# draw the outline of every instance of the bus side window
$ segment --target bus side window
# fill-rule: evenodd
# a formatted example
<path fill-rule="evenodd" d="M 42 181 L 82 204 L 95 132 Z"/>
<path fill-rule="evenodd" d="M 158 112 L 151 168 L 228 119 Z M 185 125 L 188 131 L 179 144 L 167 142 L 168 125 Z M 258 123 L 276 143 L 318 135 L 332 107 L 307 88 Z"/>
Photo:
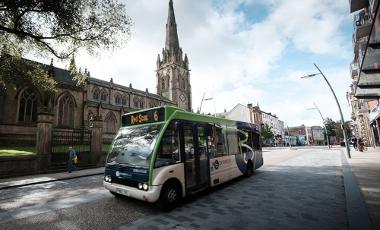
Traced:
<path fill-rule="evenodd" d="M 157 156 L 155 164 L 155 167 L 161 167 L 167 165 L 173 164 L 179 161 L 180 160 L 179 155 L 179 150 L 178 133 L 175 129 L 175 122 L 172 122 L 168 127 L 165 132 L 162 138 L 159 149 L 158 148 Z"/>
<path fill-rule="evenodd" d="M 216 152 L 215 156 L 222 156 L 227 155 L 226 147 L 225 134 L 225 129 L 223 129 L 220 127 L 214 126 L 215 129 L 213 130 L 215 131 L 214 136 L 215 139 L 214 142 L 216 148 Z"/>
<path fill-rule="evenodd" d="M 228 149 L 229 155 L 234 155 L 239 153 L 240 151 L 239 152 L 238 136 L 238 132 L 236 130 L 230 129 L 227 132 Z"/>

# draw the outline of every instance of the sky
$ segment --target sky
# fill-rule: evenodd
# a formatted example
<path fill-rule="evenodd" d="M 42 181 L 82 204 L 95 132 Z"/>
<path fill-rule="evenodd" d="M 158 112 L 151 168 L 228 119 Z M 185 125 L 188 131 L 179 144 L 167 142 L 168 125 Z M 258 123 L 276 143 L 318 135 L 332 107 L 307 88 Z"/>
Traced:
<path fill-rule="evenodd" d="M 345 120 L 350 120 L 351 111 L 345 94 L 351 83 L 349 66 L 353 58 L 352 37 L 353 29 L 352 16 L 349 12 L 349 1 L 344 0 L 196 0 L 173 0 L 180 45 L 188 57 L 191 73 L 190 80 L 192 88 L 192 107 L 195 112 L 200 105 L 203 93 L 206 98 L 214 98 L 203 103 L 202 112 L 209 113 L 229 111 L 238 103 L 245 105 L 249 103 L 260 106 L 261 110 L 274 114 L 288 126 L 295 126 L 303 124 L 309 126 L 322 124 L 322 119 L 316 110 L 310 110 L 315 102 L 324 116 L 340 121 L 339 111 L 333 96 L 322 76 L 318 75 L 313 78 L 301 79 L 302 76 L 319 72 L 312 63 L 317 64 L 331 83 L 341 105 Z M 76 66 L 90 70 L 92 77 L 108 80 L 112 77 L 114 82 L 127 86 L 131 83 L 134 88 L 156 93 L 156 77 L 155 73 L 157 56 L 165 45 L 165 26 L 167 18 L 169 0 L 125 0 L 127 13 L 133 22 L 132 33 L 127 43 L 122 49 L 101 52 L 100 56 L 91 56 L 83 51 L 76 55 Z M 57 66 L 68 67 L 68 62 L 54 61 Z M 50 63 L 50 58 L 40 61 Z"/>

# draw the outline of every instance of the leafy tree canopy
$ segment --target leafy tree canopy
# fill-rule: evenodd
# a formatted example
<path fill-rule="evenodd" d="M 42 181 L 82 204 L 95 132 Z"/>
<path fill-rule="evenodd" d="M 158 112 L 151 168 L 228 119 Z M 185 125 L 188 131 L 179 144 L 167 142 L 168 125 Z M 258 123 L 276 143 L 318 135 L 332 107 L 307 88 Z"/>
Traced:
<path fill-rule="evenodd" d="M 6 44 L 15 39 L 25 48 L 27 47 L 41 51 L 47 51 L 59 58 L 67 58 L 79 48 L 84 48 L 91 52 L 95 51 L 98 48 L 103 48 L 110 49 L 121 46 L 129 37 L 131 23 L 130 18 L 126 16 L 125 6 L 113 0 L 6 0 L 0 2 L 0 34 L 14 36 L 6 36 L 6 40 L 0 41 Z"/>
<path fill-rule="evenodd" d="M 341 124 L 342 124 L 341 121 L 334 121 L 330 118 L 326 118 L 325 121 L 325 125 L 329 136 L 335 136 L 341 138 L 343 138 L 343 134 Z M 350 123 L 348 120 L 346 123 L 345 121 L 344 129 L 346 130 L 347 138 L 350 138 L 351 136 L 351 129 L 349 123 Z"/>
<path fill-rule="evenodd" d="M 270 127 L 266 124 L 265 123 L 262 127 L 261 134 L 264 140 L 270 140 L 274 138 L 274 134 Z"/>
<path fill-rule="evenodd" d="M 129 39 L 131 20 L 126 14 L 125 6 L 115 0 L 6 0 L 0 2 L 0 94 L 4 93 L 7 88 L 13 88 L 27 84 L 45 93 L 55 92 L 56 83 L 42 66 L 21 58 L 25 53 L 34 52 L 41 55 L 53 54 L 57 58 L 66 59 L 82 48 L 86 50 L 91 54 L 96 54 L 101 49 L 114 49 L 123 45 Z M 82 85 L 84 77 L 81 73 L 69 70 Z"/>

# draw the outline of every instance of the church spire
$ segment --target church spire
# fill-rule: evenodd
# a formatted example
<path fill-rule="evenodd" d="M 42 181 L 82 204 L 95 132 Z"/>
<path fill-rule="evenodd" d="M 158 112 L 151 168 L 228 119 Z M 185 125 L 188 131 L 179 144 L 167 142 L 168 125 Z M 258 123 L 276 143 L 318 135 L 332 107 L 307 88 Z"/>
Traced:
<path fill-rule="evenodd" d="M 179 41 L 177 32 L 177 28 L 173 6 L 173 1 L 171 0 L 169 2 L 169 6 L 168 17 L 166 27 L 166 38 L 165 49 L 169 51 L 175 51 L 179 50 Z"/>

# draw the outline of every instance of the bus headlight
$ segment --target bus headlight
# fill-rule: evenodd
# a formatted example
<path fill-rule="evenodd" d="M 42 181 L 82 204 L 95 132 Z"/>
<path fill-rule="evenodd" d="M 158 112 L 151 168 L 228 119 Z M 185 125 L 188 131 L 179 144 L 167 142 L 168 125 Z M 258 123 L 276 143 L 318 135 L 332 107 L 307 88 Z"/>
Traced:
<path fill-rule="evenodd" d="M 143 187 L 142 183 L 138 183 L 138 189 L 142 190 L 143 188 Z"/>
<path fill-rule="evenodd" d="M 104 177 L 104 180 L 107 182 L 111 182 L 111 176 L 108 176 L 108 175 Z"/>
<path fill-rule="evenodd" d="M 145 182 L 142 186 L 143 188 L 143 190 L 147 191 L 148 190 L 148 186 Z"/>

